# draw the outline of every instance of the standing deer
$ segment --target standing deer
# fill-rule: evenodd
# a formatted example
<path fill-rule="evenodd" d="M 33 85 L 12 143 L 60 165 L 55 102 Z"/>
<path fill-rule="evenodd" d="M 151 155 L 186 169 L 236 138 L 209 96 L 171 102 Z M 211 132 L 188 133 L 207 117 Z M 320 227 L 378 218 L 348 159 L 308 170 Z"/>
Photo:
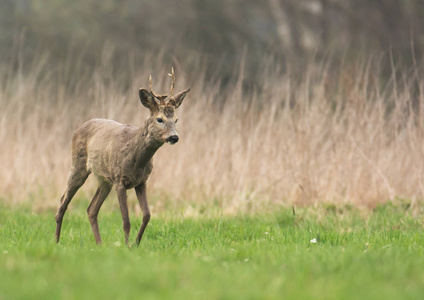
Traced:
<path fill-rule="evenodd" d="M 150 213 L 146 195 L 146 182 L 153 168 L 152 158 L 156 151 L 166 142 L 174 145 L 179 139 L 175 126 L 177 119 L 175 111 L 181 104 L 190 89 L 185 90 L 173 96 L 175 78 L 173 68 L 171 72 L 172 81 L 169 95 L 159 95 L 154 93 L 152 89 L 152 81 L 150 76 L 150 91 L 139 89 L 139 97 L 142 104 L 150 110 L 150 116 L 146 119 L 143 127 L 139 128 L 119 123 L 115 121 L 106 119 L 92 119 L 83 124 L 74 134 L 72 140 L 72 165 L 65 193 L 63 195 L 55 218 L 56 222 L 55 240 L 59 242 L 62 223 L 65 212 L 71 200 L 79 188 L 83 185 L 90 173 L 94 174 L 98 181 L 98 188 L 87 210 L 93 233 L 97 244 L 102 244 L 97 219 L 100 208 L 110 192 L 113 185 L 115 185 L 119 202 L 123 223 L 126 244 L 128 244 L 130 225 L 127 203 L 126 189 L 134 188 L 143 213 L 142 223 L 136 239 L 137 247 L 150 220 Z M 169 100 L 165 101 L 168 96 Z"/>

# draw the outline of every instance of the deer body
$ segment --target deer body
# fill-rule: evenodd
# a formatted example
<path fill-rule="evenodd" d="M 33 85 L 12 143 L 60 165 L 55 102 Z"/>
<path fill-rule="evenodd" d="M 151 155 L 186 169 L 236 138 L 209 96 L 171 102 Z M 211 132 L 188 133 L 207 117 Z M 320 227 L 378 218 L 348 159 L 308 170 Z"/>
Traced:
<path fill-rule="evenodd" d="M 75 133 L 73 139 L 73 160 L 78 161 L 79 164 L 85 164 L 88 172 L 93 174 L 100 179 L 112 185 L 121 185 L 128 189 L 132 188 L 147 180 L 153 167 L 151 161 L 154 154 L 163 144 L 154 140 L 148 135 L 148 131 L 145 127 L 137 128 L 133 126 L 121 124 L 112 120 L 98 119 L 92 119 L 81 126 Z M 85 155 L 86 159 L 82 159 Z"/>
<path fill-rule="evenodd" d="M 146 194 L 146 182 L 153 168 L 152 158 L 158 149 L 166 142 L 173 144 L 178 141 L 178 135 L 175 129 L 176 118 L 175 111 L 181 104 L 183 99 L 190 89 L 185 90 L 173 96 L 174 75 L 172 70 L 172 82 L 170 99 L 165 103 L 165 99 L 169 95 L 157 95 L 152 91 L 150 78 L 150 92 L 144 89 L 140 89 L 139 94 L 141 103 L 150 110 L 150 115 L 146 120 L 143 127 L 139 128 L 105 119 L 93 119 L 86 122 L 74 133 L 72 141 L 72 165 L 67 188 L 61 199 L 56 218 L 56 241 L 59 242 L 62 223 L 65 212 L 71 200 L 77 191 L 84 183 L 88 176 L 92 173 L 96 176 L 99 186 L 87 210 L 88 215 L 97 244 L 102 242 L 99 231 L 97 217 L 101 206 L 115 184 L 122 216 L 125 239 L 127 245 L 131 226 L 129 219 L 126 190 L 134 188 L 143 213 L 143 220 L 136 239 L 136 244 L 139 244 L 146 227 L 150 219 L 150 214 Z"/>

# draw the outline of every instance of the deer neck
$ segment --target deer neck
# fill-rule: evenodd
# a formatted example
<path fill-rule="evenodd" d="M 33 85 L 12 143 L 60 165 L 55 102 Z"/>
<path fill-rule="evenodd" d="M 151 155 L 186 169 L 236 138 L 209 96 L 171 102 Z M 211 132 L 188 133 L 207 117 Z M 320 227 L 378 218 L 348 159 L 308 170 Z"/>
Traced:
<path fill-rule="evenodd" d="M 151 128 L 152 119 L 148 118 L 145 123 L 144 126 L 138 129 L 136 136 L 134 138 L 136 152 L 135 153 L 135 161 L 136 167 L 144 168 L 147 164 L 152 158 L 156 152 L 164 143 L 156 140 L 151 134 L 150 126 Z"/>

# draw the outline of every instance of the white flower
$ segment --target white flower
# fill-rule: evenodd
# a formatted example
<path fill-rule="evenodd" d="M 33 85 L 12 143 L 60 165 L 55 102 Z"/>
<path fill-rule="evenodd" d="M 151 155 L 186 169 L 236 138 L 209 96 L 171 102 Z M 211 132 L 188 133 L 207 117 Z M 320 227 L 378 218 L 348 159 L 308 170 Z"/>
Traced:
<path fill-rule="evenodd" d="M 316 238 L 312 238 L 314 239 L 310 240 L 310 243 L 317 243 L 317 239 Z"/>

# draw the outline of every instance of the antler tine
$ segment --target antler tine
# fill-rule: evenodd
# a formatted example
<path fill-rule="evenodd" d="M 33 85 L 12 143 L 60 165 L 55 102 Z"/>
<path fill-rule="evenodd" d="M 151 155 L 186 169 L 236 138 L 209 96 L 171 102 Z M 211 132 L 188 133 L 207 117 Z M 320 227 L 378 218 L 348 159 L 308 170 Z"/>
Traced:
<path fill-rule="evenodd" d="M 150 74 L 149 80 L 150 88 L 150 92 L 153 96 L 159 100 L 161 105 L 164 105 L 165 103 L 164 99 L 168 96 L 166 95 L 159 95 L 155 93 L 154 92 L 152 88 L 152 77 Z"/>
<path fill-rule="evenodd" d="M 168 96 L 172 97 L 174 92 L 174 87 L 175 79 L 174 70 L 172 66 L 171 70 L 171 74 L 167 74 L 172 78 L 171 88 L 170 89 L 170 95 Z"/>
<path fill-rule="evenodd" d="M 150 93 L 155 97 L 157 98 L 157 95 L 153 92 L 152 85 L 152 77 L 150 74 L 149 79 L 150 89 Z"/>

